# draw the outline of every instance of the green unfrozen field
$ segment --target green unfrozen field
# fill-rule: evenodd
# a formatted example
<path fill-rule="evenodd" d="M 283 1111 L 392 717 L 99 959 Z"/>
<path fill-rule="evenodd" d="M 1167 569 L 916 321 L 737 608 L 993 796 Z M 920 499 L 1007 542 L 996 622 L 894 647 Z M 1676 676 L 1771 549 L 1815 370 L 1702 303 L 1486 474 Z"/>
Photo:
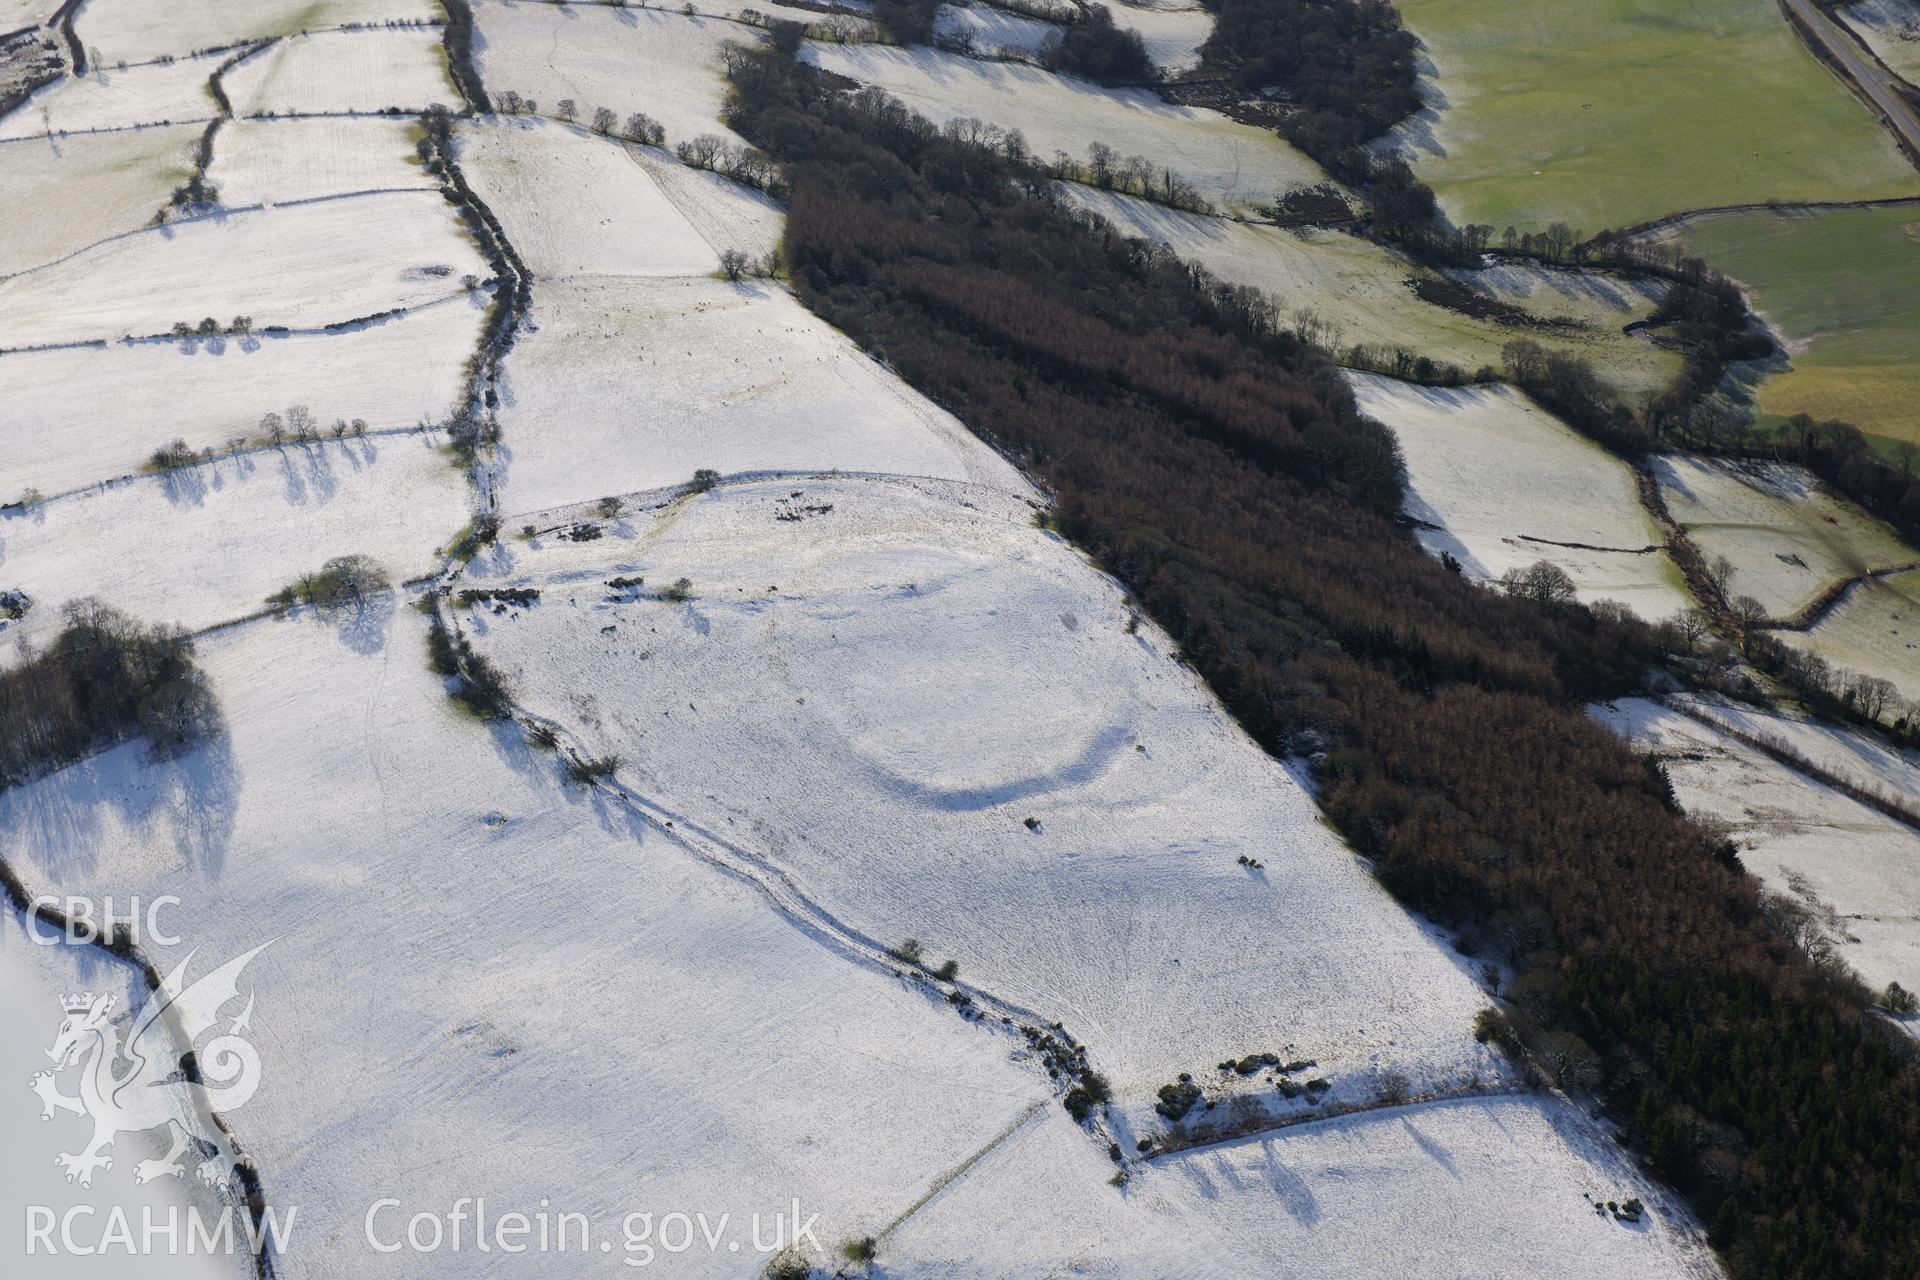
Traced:
<path fill-rule="evenodd" d="M 1821 418 L 1841 418 L 1877 435 L 1920 442 L 1920 205 L 1788 215 L 1769 212 L 1704 218 L 1689 225 L 1681 235 L 1687 247 L 1750 289 L 1752 303 L 1789 342 L 1789 367 L 1762 382 L 1756 404 L 1763 414 L 1785 416 L 1805 412 Z"/>
<path fill-rule="evenodd" d="M 1438 72 L 1422 91 L 1438 112 L 1410 122 L 1401 139 L 1419 174 L 1434 186 L 1455 221 L 1538 228 L 1558 219 L 1589 232 L 1637 223 L 1687 209 L 1765 201 L 1848 200 L 1915 193 L 1920 181 L 1867 109 L 1806 50 L 1772 0 L 1402 0 L 1398 5 Z"/>

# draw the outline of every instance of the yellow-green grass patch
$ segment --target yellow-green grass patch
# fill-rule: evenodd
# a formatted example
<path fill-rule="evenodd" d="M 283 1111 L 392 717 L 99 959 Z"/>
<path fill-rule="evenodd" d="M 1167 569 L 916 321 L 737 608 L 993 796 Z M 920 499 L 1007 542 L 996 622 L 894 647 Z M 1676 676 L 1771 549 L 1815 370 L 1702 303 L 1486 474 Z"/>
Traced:
<path fill-rule="evenodd" d="M 1819 418 L 1840 418 L 1876 435 L 1920 443 L 1920 205 L 1790 215 L 1768 212 L 1710 217 L 1688 225 L 1681 235 L 1688 248 L 1747 287 L 1754 305 L 1788 342 L 1788 367 L 1763 381 L 1756 397 L 1761 413 L 1783 417 L 1804 412 Z"/>

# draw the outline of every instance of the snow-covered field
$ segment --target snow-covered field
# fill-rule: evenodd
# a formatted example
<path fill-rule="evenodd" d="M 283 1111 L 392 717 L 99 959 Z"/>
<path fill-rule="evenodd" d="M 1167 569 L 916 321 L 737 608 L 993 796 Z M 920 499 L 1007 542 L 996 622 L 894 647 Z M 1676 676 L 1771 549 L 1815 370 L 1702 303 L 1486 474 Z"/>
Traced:
<path fill-rule="evenodd" d="M 186 125 L 146 130 L 21 140 L 0 147 L 0 262 L 0 277 L 52 262 L 107 237 L 140 229 L 168 204 L 172 191 L 189 178 L 200 127 Z"/>
<path fill-rule="evenodd" d="M 179 760 L 145 767 L 135 745 L 0 797 L 0 852 L 29 879 L 83 892 L 180 896 L 166 921 L 214 964 L 271 941 L 249 968 L 263 1069 L 258 1094 L 228 1119 L 260 1165 L 273 1203 L 301 1206 L 286 1276 L 476 1275 L 474 1251 L 375 1255 L 362 1234 L 367 1208 L 383 1196 L 403 1202 L 376 1226 L 400 1234 L 413 1211 L 445 1213 L 460 1196 L 485 1195 L 491 1213 L 579 1212 L 626 1259 L 625 1214 L 679 1210 L 734 1215 L 742 1250 L 654 1256 L 675 1276 L 751 1276 L 764 1261 L 745 1244 L 748 1214 L 787 1210 L 796 1196 L 827 1247 L 877 1229 L 1033 1105 L 1058 1106 L 1020 1039 L 969 1025 L 937 999 L 788 922 L 752 885 L 703 865 L 673 836 L 564 781 L 553 757 L 460 715 L 423 663 L 425 619 L 399 607 L 370 645 L 315 620 L 256 624 L 204 640 L 200 651 L 226 712 L 230 736 Z M 490 1274 L 579 1275 L 589 1263 L 555 1252 L 492 1259 Z"/>
<path fill-rule="evenodd" d="M 1061 150 L 1084 162 L 1090 143 L 1103 142 L 1124 157 L 1137 153 L 1187 179 L 1207 198 L 1227 208 L 1250 209 L 1288 192 L 1327 181 L 1320 168 L 1269 131 L 1239 124 L 1211 110 L 1171 105 L 1149 90 L 1107 88 L 1016 63 L 989 63 L 923 48 L 903 49 L 873 45 L 846 46 L 814 43 L 802 55 L 818 66 L 882 88 L 938 124 L 966 116 L 1022 132 L 1033 154 L 1048 159 Z"/>
<path fill-rule="evenodd" d="M 35 93 L 27 102 L 0 120 L 0 140 L 73 132 L 210 120 L 218 109 L 206 86 L 220 58 L 181 59 L 170 64 L 134 66 L 126 70 L 91 68 L 84 77 L 65 76 Z"/>
<path fill-rule="evenodd" d="M 1663 1195 L 1651 1191 L 1616 1146 L 1582 1116 L 1549 1100 L 1514 1097 L 1437 1104 L 1350 1117 L 1157 1161 L 1139 1168 L 1123 1191 L 1104 1185 L 1110 1165 L 1055 1111 L 990 1154 L 962 1182 L 914 1217 L 882 1245 L 886 1273 L 952 1280 L 988 1275 L 1030 1276 L 1079 1275 L 1147 1280 L 1200 1274 L 1212 1278 L 1498 1277 L 1502 1280 L 1608 1280 L 1716 1276 L 1717 1270 Z M 1595 1204 L 1634 1195 L 1650 1205 L 1649 1221 L 1630 1226 L 1595 1212 Z"/>
<path fill-rule="evenodd" d="M 423 168 L 412 150 L 419 130 L 413 121 L 374 117 L 318 117 L 294 119 L 225 121 L 218 130 L 207 177 L 222 202 L 230 206 L 299 201 L 318 197 L 401 188 L 429 188 L 438 184 Z"/>
<path fill-rule="evenodd" d="M 1723 823 L 1740 848 L 1741 862 L 1774 890 L 1833 913 L 1826 926 L 1841 955 L 1875 990 L 1894 980 L 1911 990 L 1920 987 L 1920 834 L 1889 817 L 1799 773 L 1737 739 L 1660 703 L 1636 699 L 1595 711 L 1601 720 L 1663 758 L 1681 804 L 1694 818 Z M 1890 760 L 1886 754 L 1840 730 L 1810 726 L 1791 718 L 1700 703 L 1701 714 L 1748 734 L 1781 739 L 1822 764 L 1863 780 L 1898 778 L 1911 797 L 1915 775 L 1912 763 Z"/>
<path fill-rule="evenodd" d="M 0 280 L 0 348 L 164 335 L 180 320 L 192 325 L 207 315 L 225 325 L 234 315 L 249 315 L 256 330 L 278 325 L 297 330 L 357 320 L 401 307 L 416 307 L 459 295 L 463 276 L 491 274 L 450 207 L 435 191 L 375 195 L 221 214 L 183 221 L 105 243 L 48 267 Z"/>
<path fill-rule="evenodd" d="M 1685 702 L 1690 710 L 1742 733 L 1779 742 L 1828 771 L 1851 782 L 1892 795 L 1920 796 L 1920 754 L 1895 748 L 1879 738 L 1795 712 L 1766 710 L 1740 703 L 1696 697 Z"/>
<path fill-rule="evenodd" d="M 579 276 L 703 276 L 718 272 L 718 250 L 684 217 L 622 143 L 566 125 L 537 120 L 505 120 L 462 127 L 461 162 L 471 184 L 503 221 L 508 239 L 537 278 L 557 280 Z"/>
<path fill-rule="evenodd" d="M 673 205 L 679 216 L 691 223 L 708 244 L 717 250 L 736 249 L 758 259 L 780 246 L 784 232 L 784 210 L 780 203 L 753 189 L 740 185 L 712 171 L 685 166 L 658 149 L 630 146 L 625 149 L 629 158 L 648 174 Z"/>
<path fill-rule="evenodd" d="M 1265 1050 L 1315 1060 L 1342 1102 L 1368 1098 L 1377 1072 L 1397 1070 L 1434 1087 L 1498 1079 L 1504 1067 L 1470 1038 L 1471 1017 L 1488 999 L 1449 947 L 1406 915 L 1323 825 L 1294 775 L 1248 741 L 1151 626 L 1131 627 L 1127 597 L 1058 538 L 1036 528 L 1024 497 L 977 485 L 823 475 L 745 482 L 635 510 L 586 543 L 555 535 L 551 516 L 532 542 L 512 540 L 469 572 L 480 583 L 534 583 L 545 596 L 514 615 L 468 614 L 477 647 L 503 669 L 523 704 L 575 732 L 588 752 L 622 756 L 621 780 L 678 826 L 772 863 L 822 909 L 883 946 L 919 939 L 930 961 L 957 960 L 963 978 L 1046 1021 L 1063 1020 L 1113 1082 L 1130 1124 L 1157 1131 L 1152 1094 L 1183 1071 L 1215 1077 L 1220 1060 Z M 692 581 L 685 604 L 650 597 L 681 577 Z M 609 588 L 614 576 L 645 578 L 642 590 Z"/>
<path fill-rule="evenodd" d="M 237 115 L 384 111 L 396 107 L 410 116 L 435 103 L 457 109 L 459 100 L 447 72 L 446 57 L 438 28 L 383 28 L 288 37 L 238 65 L 223 80 Z"/>
<path fill-rule="evenodd" d="M 459 161 L 531 271 L 532 308 L 500 368 L 498 454 L 487 459 L 503 533 L 452 585 L 539 587 L 532 606 L 447 608 L 569 750 L 621 756 L 609 784 L 581 786 L 517 724 L 476 722 L 426 667 L 426 620 L 398 590 L 359 609 L 241 621 L 198 640 L 227 731 L 170 761 L 133 742 L 0 795 L 0 857 L 37 891 L 180 897 L 168 921 L 211 964 L 270 942 L 250 972 L 261 1091 L 228 1116 L 276 1205 L 299 1206 L 300 1226 L 276 1273 L 295 1279 L 582 1273 L 577 1258 L 371 1252 L 363 1222 L 375 1199 L 397 1199 L 387 1225 L 484 1195 L 490 1213 L 584 1213 L 612 1259 L 636 1260 L 628 1212 L 732 1214 L 740 1247 L 649 1258 L 679 1276 L 758 1275 L 744 1220 L 799 1205 L 827 1246 L 881 1233 L 886 1275 L 1427 1276 L 1695 1277 L 1714 1273 L 1694 1230 L 1575 1103 L 1515 1092 L 1512 1068 L 1470 1033 L 1490 995 L 1445 932 L 1403 911 L 1321 819 L 1299 768 L 1255 747 L 1119 586 L 1037 521 L 1041 496 L 996 452 L 768 280 L 719 279 L 719 253 L 776 246 L 779 206 L 720 177 L 551 119 L 463 120 Z M 457 102 L 434 29 L 376 26 L 425 13 L 420 0 L 87 1 L 79 30 L 111 63 L 265 35 L 277 41 L 226 78 L 240 120 L 220 124 L 209 174 L 224 208 L 47 261 L 144 220 L 182 177 L 187 128 L 44 139 L 36 102 L 1 125 L 0 229 L 0 286 L 0 345 L 99 343 L 0 356 L 0 502 L 34 486 L 51 499 L 0 518 L 0 585 L 35 602 L 0 640 L 49 638 L 64 600 L 93 593 L 141 618 L 203 628 L 237 618 L 333 555 L 367 553 L 398 579 L 430 571 L 482 498 L 422 422 L 445 420 L 481 331 L 490 269 L 412 154 L 413 121 L 358 113 Z M 1679 597 L 1664 558 L 1520 542 L 1652 543 L 1624 470 L 1509 391 L 1440 396 L 1365 379 L 1361 390 L 1404 437 L 1421 506 L 1477 574 L 1551 557 L 1595 596 L 1666 613 Z M 1099 142 L 1165 162 L 1222 203 L 1247 207 L 1324 176 L 1270 133 L 1132 92 L 917 50 L 817 45 L 808 57 L 899 93 L 920 111 L 1020 127 L 1040 155 Z M 474 48 L 489 91 L 661 119 L 672 142 L 722 130 L 721 45 L 754 29 L 704 13 L 477 0 Z M 1353 341 L 1480 344 L 1426 304 L 1390 296 L 1405 264 L 1352 242 L 1169 217 L 1168 242 L 1223 239 L 1219 266 L 1342 317 Z M 55 128 L 209 116 L 213 57 L 106 72 L 44 93 Z M 1016 1025 L 1060 1022 L 1115 1085 L 1116 1104 L 1085 1132 Z M 1560 288 L 1601 352 L 1651 385 L 1658 355 L 1605 334 L 1649 305 L 1546 275 L 1486 285 L 1505 295 Z M 1211 20 L 1186 0 L 1114 8 L 1167 67 L 1188 65 Z M 294 404 L 374 435 L 225 454 Z M 1188 1142 L 1275 1117 L 1302 1122 L 1138 1162 L 1120 1187 L 1106 1145 L 1152 1135 Z M 0 998 L 43 999 L 60 966 L 19 952 L 13 919 L 0 922 Z M 1313 1103 L 1217 1064 L 1265 1051 L 1332 1086 Z M 251 317 L 251 336 L 124 342 L 203 317 Z M 1152 1102 L 1183 1071 L 1217 1103 L 1171 1125 Z M 128 475 L 174 436 L 222 456 L 162 475 Z M 885 951 L 912 939 L 958 983 L 910 976 Z M 1632 1226 L 1593 1209 L 1634 1195 L 1651 1214 Z M 1367 1108 L 1404 1072 L 1414 1105 Z M 1009 32 L 1023 24 L 975 5 L 967 19 Z M 1909 778 L 1907 761 L 1872 759 L 1876 777 Z"/>
<path fill-rule="evenodd" d="M 1063 34 L 1062 26 L 975 2 L 965 7 L 945 3 L 937 10 L 933 29 L 936 37 L 947 40 L 966 39 L 973 51 L 984 55 L 1002 54 L 1035 57 L 1050 42 L 1057 42 Z"/>
<path fill-rule="evenodd" d="M 1200 60 L 1199 50 L 1212 33 L 1215 19 L 1208 10 L 1197 3 L 1137 4 L 1114 0 L 1107 4 L 1117 26 L 1137 31 L 1141 35 L 1151 61 L 1166 74 L 1177 74 L 1198 67 Z"/>
<path fill-rule="evenodd" d="M 1400 348 L 1469 370 L 1501 363 L 1501 347 L 1514 339 L 1516 329 L 1422 301 L 1409 284 L 1422 268 L 1379 244 L 1340 232 L 1321 228 L 1284 229 L 1185 212 L 1110 191 L 1063 183 L 1058 190 L 1129 234 L 1160 242 L 1227 281 L 1256 287 L 1274 297 L 1285 319 L 1310 311 L 1325 328 L 1324 340 L 1339 351 L 1360 343 L 1387 352 Z M 1649 391 L 1665 387 L 1679 367 L 1675 356 L 1621 332 L 1624 325 L 1650 316 L 1657 302 L 1644 292 L 1598 276 L 1503 266 L 1486 272 L 1459 272 L 1457 279 L 1502 303 L 1525 308 L 1543 319 L 1576 318 L 1585 328 L 1569 334 L 1538 329 L 1528 335 L 1544 345 L 1572 352 L 1592 362 L 1601 376 L 1623 391 Z"/>
<path fill-rule="evenodd" d="M 412 434 L 295 445 L 229 456 L 80 493 L 0 518 L 0 584 L 26 592 L 36 603 L 25 619 L 0 634 L 43 642 L 60 629 L 60 604 L 84 596 L 97 596 L 144 620 L 199 628 L 256 612 L 268 595 L 337 555 L 368 554 L 398 580 L 436 568 L 434 553 L 469 522 L 471 498 L 464 474 L 449 462 L 433 434 Z"/>
<path fill-rule="evenodd" d="M 1790 617 L 1817 599 L 1831 585 L 1864 572 L 1920 563 L 1920 553 L 1903 545 L 1890 528 L 1829 491 L 1804 469 L 1784 464 L 1738 463 L 1673 455 L 1655 459 L 1653 467 L 1670 514 L 1709 558 L 1726 557 L 1734 567 L 1729 592 L 1756 598 L 1774 618 Z"/>
<path fill-rule="evenodd" d="M 11 31 L 43 23 L 60 7 L 58 0 L 0 0 L 0 30 Z"/>
<path fill-rule="evenodd" d="M 993 6 L 985 0 L 964 5 L 944 4 L 936 14 L 934 33 L 944 39 L 967 38 L 974 53 L 989 56 L 1009 56 L 1035 59 L 1050 41 L 1056 41 L 1064 34 L 1062 25 Z M 1199 49 L 1212 32 L 1214 20 L 1211 14 L 1198 4 L 1144 5 L 1116 1 L 1105 4 L 1117 27 L 1139 32 L 1150 61 L 1166 75 L 1189 71 L 1200 63 Z"/>
<path fill-rule="evenodd" d="M 255 439 L 262 416 L 304 404 L 324 428 L 339 419 L 361 419 L 377 430 L 444 420 L 462 388 L 463 366 L 478 338 L 485 313 L 478 303 L 462 298 L 379 323 L 338 333 L 91 347 L 0 356 L 0 478 L 0 501 L 11 501 L 29 486 L 49 495 L 125 475 L 143 464 L 154 449 L 178 436 L 196 451 L 222 447 L 236 435 Z"/>
<path fill-rule="evenodd" d="M 352 24 L 380 25 L 388 21 L 440 21 L 444 15 L 432 0 L 218 0 L 214 2 L 157 4 L 150 0 L 87 0 L 77 17 L 76 29 L 83 41 L 110 66 L 120 61 L 137 62 Z"/>
<path fill-rule="evenodd" d="M 1920 700 L 1920 570 L 1861 581 L 1811 632 L 1783 631 L 1776 633 L 1786 643 L 1813 651 L 1834 664 L 1859 673 L 1891 680 L 1907 700 Z"/>
<path fill-rule="evenodd" d="M 972 480 L 1024 491 L 1014 470 L 946 414 L 860 353 L 853 343 L 803 309 L 788 293 L 766 284 L 693 279 L 543 283 L 535 290 L 534 330 L 522 337 L 507 360 L 500 417 L 505 437 L 503 511 L 510 516 L 685 481 L 701 467 L 732 474 L 761 471 L 881 471 Z"/>
<path fill-rule="evenodd" d="M 488 92 L 496 96 L 510 90 L 535 100 L 541 113 L 554 115 L 562 98 L 573 100 L 583 121 L 601 106 L 612 110 L 622 122 L 634 111 L 647 111 L 664 126 L 669 146 L 705 134 L 734 137 L 720 122 L 726 87 L 722 77 L 721 46 L 728 41 L 749 42 L 763 38 L 755 29 L 727 19 L 644 9 L 484 0 L 473 5 L 481 40 L 475 45 Z"/>
<path fill-rule="evenodd" d="M 1576 433 L 1512 388 L 1429 388 L 1366 374 L 1349 374 L 1362 411 L 1395 431 L 1410 473 L 1406 514 L 1419 522 L 1414 535 L 1432 554 L 1452 553 L 1470 576 L 1486 580 L 1544 559 L 1567 571 L 1583 601 L 1620 600 L 1648 620 L 1672 616 L 1689 604 L 1677 569 L 1660 547 L 1659 529 L 1641 507 L 1628 466 Z"/>

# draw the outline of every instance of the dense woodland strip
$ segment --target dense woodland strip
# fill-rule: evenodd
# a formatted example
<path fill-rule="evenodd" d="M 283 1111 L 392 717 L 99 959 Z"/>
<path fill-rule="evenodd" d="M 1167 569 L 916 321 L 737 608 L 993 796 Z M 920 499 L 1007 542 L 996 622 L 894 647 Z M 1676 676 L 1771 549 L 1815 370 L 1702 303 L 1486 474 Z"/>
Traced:
<path fill-rule="evenodd" d="M 1765 899 L 1725 844 L 1680 817 L 1662 773 L 1584 715 L 1584 702 L 1629 692 L 1672 637 L 1612 610 L 1536 604 L 1475 587 L 1421 553 L 1393 522 L 1403 483 L 1391 435 L 1361 417 L 1328 357 L 1276 327 L 1269 304 L 1060 204 L 1041 175 L 978 124 L 938 129 L 889 98 L 792 62 L 798 30 L 779 26 L 772 47 L 733 59 L 734 127 L 780 162 L 791 203 L 785 248 L 799 296 L 1053 488 L 1058 527 L 1121 578 L 1266 749 L 1314 753 L 1326 811 L 1404 900 L 1450 923 L 1520 969 L 1508 1017 L 1484 1030 L 1547 1049 L 1563 1082 L 1595 1084 L 1653 1171 L 1690 1194 L 1738 1277 L 1888 1276 L 1913 1271 L 1920 1239 L 1920 1069 L 1892 1032 L 1861 1009 L 1862 992 Z"/>

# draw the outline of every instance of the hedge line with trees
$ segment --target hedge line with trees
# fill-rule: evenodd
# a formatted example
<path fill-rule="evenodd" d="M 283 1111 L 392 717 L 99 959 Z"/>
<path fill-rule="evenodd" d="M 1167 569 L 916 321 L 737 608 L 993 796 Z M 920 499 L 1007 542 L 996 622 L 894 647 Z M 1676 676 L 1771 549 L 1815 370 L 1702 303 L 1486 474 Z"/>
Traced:
<path fill-rule="evenodd" d="M 1587 701 L 1628 693 L 1671 637 L 1623 614 L 1479 589 L 1423 554 L 1393 522 L 1403 483 L 1392 437 L 1360 416 L 1329 359 L 1276 324 L 1269 303 L 1056 202 L 1030 164 L 923 120 L 876 90 L 851 93 L 792 59 L 799 33 L 777 26 L 772 47 L 734 62 L 734 127 L 780 163 L 792 196 L 785 251 L 801 299 L 1016 458 L 1055 492 L 1058 526 L 1124 580 L 1266 749 L 1315 752 L 1326 812 L 1402 898 L 1476 936 L 1522 970 L 1532 1027 L 1587 1046 L 1612 1113 L 1655 1171 L 1691 1195 L 1738 1277 L 1889 1275 L 1920 1254 L 1920 1071 L 1841 970 L 1811 954 L 1714 838 L 1676 814 L 1663 776 L 1582 712 Z"/>

